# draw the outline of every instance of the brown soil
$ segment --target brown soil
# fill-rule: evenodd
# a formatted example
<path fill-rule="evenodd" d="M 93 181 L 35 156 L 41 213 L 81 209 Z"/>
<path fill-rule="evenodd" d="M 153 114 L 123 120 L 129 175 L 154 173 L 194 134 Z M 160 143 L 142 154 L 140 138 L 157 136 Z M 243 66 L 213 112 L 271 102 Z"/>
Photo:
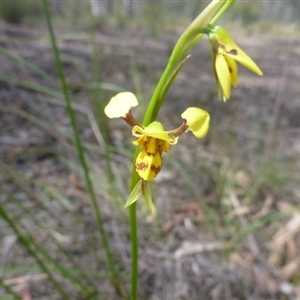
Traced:
<path fill-rule="evenodd" d="M 240 67 L 239 85 L 228 103 L 218 102 L 210 60 L 209 43 L 205 38 L 192 52 L 192 57 L 179 75 L 166 100 L 159 117 L 166 129 L 176 128 L 181 122 L 180 114 L 189 106 L 199 106 L 211 113 L 211 128 L 208 136 L 199 142 L 189 133 L 180 138 L 179 144 L 173 147 L 171 156 L 164 155 L 164 168 L 156 179 L 158 218 L 149 216 L 139 200 L 140 277 L 139 282 L 140 299 L 164 300 L 187 299 L 299 299 L 300 236 L 299 213 L 299 183 L 300 123 L 299 113 L 300 101 L 300 44 L 298 39 L 279 37 L 255 37 L 233 32 L 234 39 L 258 63 L 265 75 L 261 78 Z M 98 241 L 98 232 L 89 197 L 80 171 L 70 125 L 63 101 L 59 96 L 47 95 L 22 86 L 20 80 L 59 91 L 56 68 L 47 33 L 35 28 L 9 26 L 0 22 L 0 47 L 29 61 L 54 78 L 52 82 L 21 64 L 2 54 L 0 66 L 0 134 L 1 205 L 29 231 L 64 267 L 75 268 L 63 253 L 67 252 L 76 261 L 76 269 L 89 270 L 90 286 L 98 289 L 102 299 L 120 299 L 108 281 L 104 252 Z M 84 109 L 90 107 L 97 119 L 97 112 L 89 85 L 93 80 L 88 36 L 74 38 L 59 38 L 59 47 L 72 98 L 76 104 L 76 114 L 81 136 L 85 142 L 91 168 L 96 179 L 95 186 L 112 248 L 118 259 L 122 281 L 129 285 L 130 273 L 130 242 L 127 210 L 113 203 L 109 193 L 102 145 L 98 143 Z M 116 85 L 131 91 L 140 90 L 141 108 L 134 111 L 136 118 L 141 118 L 147 101 L 167 61 L 176 39 L 174 35 L 161 34 L 156 40 L 139 31 L 116 31 L 107 29 L 97 33 L 96 37 L 102 82 Z M 6 285 L 25 294 L 27 289 L 33 299 L 61 299 L 43 272 L 17 239 L 7 223 L 0 219 L 0 268 L 16 270 L 1 275 Z M 111 142 L 126 153 L 113 158 L 119 188 L 126 198 L 131 161 L 126 155 L 131 147 L 131 131 L 121 119 L 107 122 Z M 64 285 L 72 299 L 85 299 L 73 284 L 61 275 L 54 275 Z M 117 92 L 105 90 L 105 85 L 102 94 L 105 100 Z M 0 298 L 4 299 L 8 294 L 0 287 Z M 75 219 L 72 212 L 82 217 L 83 223 Z M 251 224 L 261 226 L 252 229 Z M 17 278 L 21 281 L 8 281 Z"/>

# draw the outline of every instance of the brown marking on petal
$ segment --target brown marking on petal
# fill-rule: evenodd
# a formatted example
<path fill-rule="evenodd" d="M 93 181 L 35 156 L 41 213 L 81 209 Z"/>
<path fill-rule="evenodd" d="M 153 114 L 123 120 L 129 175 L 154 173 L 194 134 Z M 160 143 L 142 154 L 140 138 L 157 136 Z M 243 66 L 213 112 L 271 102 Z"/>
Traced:
<path fill-rule="evenodd" d="M 156 154 L 157 153 L 146 152 L 148 156 L 155 156 Z"/>
<path fill-rule="evenodd" d="M 135 164 L 137 172 L 138 170 L 145 171 L 148 167 L 148 163 L 140 162 L 142 163 L 137 163 Z"/>
<path fill-rule="evenodd" d="M 161 168 L 160 166 L 156 167 L 155 165 L 151 165 L 151 171 L 153 171 L 156 175 L 160 172 Z"/>
<path fill-rule="evenodd" d="M 219 47 L 225 48 L 225 46 L 223 42 L 219 41 L 218 40 Z"/>
<path fill-rule="evenodd" d="M 161 155 L 162 151 L 162 147 L 161 143 L 158 143 L 157 148 L 158 153 Z"/>
<path fill-rule="evenodd" d="M 147 148 L 148 142 L 149 141 L 146 141 L 141 145 L 140 150 L 141 151 L 146 148 Z"/>
<path fill-rule="evenodd" d="M 145 193 L 147 185 L 147 181 L 146 181 L 143 179 L 141 179 L 142 183 L 141 181 L 141 191 L 142 195 L 145 195 Z"/>
<path fill-rule="evenodd" d="M 228 68 L 230 73 L 232 73 L 232 68 L 230 67 Z"/>
<path fill-rule="evenodd" d="M 225 52 L 232 55 L 237 55 L 238 53 L 239 52 L 235 49 L 230 49 L 232 50 Z"/>
<path fill-rule="evenodd" d="M 151 138 L 147 140 L 143 145 L 141 149 L 141 150 L 146 149 L 145 151 L 148 156 L 153 156 L 153 158 L 156 154 L 157 152 L 157 148 L 155 152 L 152 152 L 148 151 L 148 148 L 149 142 Z"/>

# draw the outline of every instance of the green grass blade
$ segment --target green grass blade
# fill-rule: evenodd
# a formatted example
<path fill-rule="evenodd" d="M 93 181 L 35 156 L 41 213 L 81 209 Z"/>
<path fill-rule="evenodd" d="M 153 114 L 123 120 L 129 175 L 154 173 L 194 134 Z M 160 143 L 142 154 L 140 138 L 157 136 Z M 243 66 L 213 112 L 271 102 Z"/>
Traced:
<path fill-rule="evenodd" d="M 24 213 L 26 214 L 26 218 L 30 218 L 35 225 L 39 228 L 43 228 L 47 230 L 48 229 L 43 223 L 39 221 L 31 211 L 31 210 L 27 208 L 23 205 L 21 201 L 17 201 L 17 199 L 3 186 L 3 190 L 9 198 L 11 203 L 15 203 L 22 211 L 22 215 Z M 62 268 L 63 271 L 61 272 L 64 277 L 67 278 L 76 285 L 79 286 L 83 293 L 87 295 L 91 293 L 86 287 L 83 282 L 89 278 L 83 277 L 79 280 L 70 273 L 69 273 Z M 55 243 L 58 251 L 59 252 L 64 255 L 65 258 L 72 264 L 73 268 L 77 268 L 76 262 L 72 256 L 64 250 L 52 235 L 50 233 L 50 237 L 52 238 L 53 243 Z M 44 249 L 39 244 L 34 241 L 33 244 L 36 244 L 36 248 L 39 253 L 43 253 L 43 256 L 55 266 L 59 269 L 61 265 L 52 259 Z M 49 212 L 45 206 L 43 208 L 44 210 L 45 208 L 52 218 L 54 217 L 51 212 Z M 93 283 L 91 281 L 87 281 L 90 286 L 93 286 Z M 97 290 L 96 287 L 93 287 L 94 291 Z"/>
<path fill-rule="evenodd" d="M 5 282 L 1 277 L 0 280 L 0 286 L 4 289 L 6 293 L 12 295 L 14 300 L 22 300 L 20 295 L 19 295 L 14 291 L 13 290 L 9 285 L 5 284 Z M 9 300 L 10 299 L 6 298 L 4 299 Z M 3 273 L 2 271 L 1 269 L 1 273 Z M 3 299 L 5 298 L 1 298 Z"/>
<path fill-rule="evenodd" d="M 119 199 L 119 203 L 122 203 L 122 198 L 117 196 L 119 195 L 116 184 L 115 177 L 112 166 L 111 154 L 109 150 L 109 141 L 107 121 L 108 119 L 105 114 L 104 110 L 106 103 L 103 98 L 100 86 L 101 79 L 99 67 L 99 63 L 97 54 L 97 50 L 95 36 L 95 32 L 94 28 L 95 26 L 95 22 L 93 14 L 91 5 L 89 5 L 90 34 L 91 54 L 92 65 L 93 69 L 93 73 L 94 79 L 99 88 L 95 90 L 93 97 L 94 101 L 96 105 L 96 109 L 98 117 L 99 128 L 101 133 L 104 140 L 105 161 L 106 165 L 109 186 L 111 195 L 116 204 L 118 204 L 117 202 Z"/>
<path fill-rule="evenodd" d="M 36 252 L 32 247 L 30 240 L 29 238 L 22 234 L 22 233 L 15 224 L 14 219 L 9 216 L 4 207 L 0 204 L 0 216 L 10 227 L 14 232 L 23 246 L 24 246 L 30 255 L 34 258 L 41 269 L 44 272 L 48 275 L 48 277 L 62 297 L 64 299 L 68 300 L 69 298 L 68 294 L 66 292 L 61 285 L 55 278 L 44 262 L 40 259 Z"/>
<path fill-rule="evenodd" d="M 63 98 L 63 94 L 60 92 L 46 87 L 38 84 L 34 84 L 29 82 L 13 78 L 4 75 L 0 75 L 0 81 L 2 81 L 14 84 L 24 88 L 45 94 L 53 97 L 62 99 Z"/>
<path fill-rule="evenodd" d="M 79 134 L 78 130 L 75 116 L 74 112 L 72 108 L 71 101 L 68 91 L 62 63 L 60 57 L 57 45 L 55 36 L 52 25 L 51 18 L 47 2 L 46 0 L 42 0 L 43 8 L 47 23 L 49 33 L 51 40 L 53 51 L 58 72 L 64 96 L 66 103 L 67 110 L 71 123 L 73 130 L 75 142 L 79 157 L 85 177 L 86 182 L 88 189 L 92 202 L 95 214 L 102 243 L 106 253 L 108 265 L 111 273 L 111 281 L 115 287 L 118 293 L 122 294 L 122 290 L 116 269 L 114 264 L 113 255 L 110 246 L 109 241 L 106 234 L 102 217 L 99 205 L 96 198 L 91 179 L 89 174 L 89 170 L 86 162 L 83 148 L 81 140 Z"/>
<path fill-rule="evenodd" d="M 23 65 L 24 65 L 39 75 L 43 78 L 51 82 L 55 82 L 54 79 L 41 69 L 27 60 L 17 55 L 12 53 L 13 52 L 8 51 L 2 47 L 0 47 L 0 54 L 2 54 L 10 58 Z"/>

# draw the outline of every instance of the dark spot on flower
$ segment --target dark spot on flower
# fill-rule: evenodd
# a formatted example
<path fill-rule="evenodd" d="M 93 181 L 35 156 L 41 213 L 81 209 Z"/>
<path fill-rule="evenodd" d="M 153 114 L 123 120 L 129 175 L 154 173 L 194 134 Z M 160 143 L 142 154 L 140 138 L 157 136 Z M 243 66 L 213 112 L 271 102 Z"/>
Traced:
<path fill-rule="evenodd" d="M 156 175 L 160 172 L 161 168 L 160 166 L 157 167 L 153 165 L 151 165 L 151 171 L 153 171 Z"/>
<path fill-rule="evenodd" d="M 144 142 L 141 146 L 140 151 L 141 151 L 145 148 L 147 147 L 148 143 L 149 142 Z"/>
<path fill-rule="evenodd" d="M 232 73 L 232 69 L 233 68 L 229 67 L 229 72 Z"/>
<path fill-rule="evenodd" d="M 220 41 L 218 41 L 219 47 L 225 48 L 224 42 L 223 44 L 221 41 Z"/>
<path fill-rule="evenodd" d="M 136 170 L 142 170 L 143 171 L 147 169 L 148 167 L 148 163 L 140 162 L 142 163 L 136 163 L 135 167 L 136 165 Z"/>
<path fill-rule="evenodd" d="M 147 155 L 149 156 L 153 155 L 151 156 L 155 156 L 156 153 L 147 152 Z"/>
<path fill-rule="evenodd" d="M 163 145 L 159 144 L 158 143 L 157 150 L 161 156 L 162 150 L 162 146 Z"/>
<path fill-rule="evenodd" d="M 237 55 L 238 53 L 236 49 L 233 49 L 229 51 L 226 53 L 233 55 Z"/>

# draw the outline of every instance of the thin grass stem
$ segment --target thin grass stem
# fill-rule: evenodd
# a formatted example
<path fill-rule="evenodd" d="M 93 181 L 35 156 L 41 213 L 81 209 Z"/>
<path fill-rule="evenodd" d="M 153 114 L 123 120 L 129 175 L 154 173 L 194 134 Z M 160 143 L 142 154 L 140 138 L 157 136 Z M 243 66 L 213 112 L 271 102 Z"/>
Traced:
<path fill-rule="evenodd" d="M 9 285 L 5 284 L 5 279 L 4 281 L 1 277 L 0 279 L 0 285 L 6 292 L 8 294 L 12 295 L 14 300 L 22 300 L 20 295 L 17 294 Z M 2 269 L 1 272 L 2 274 Z"/>
<path fill-rule="evenodd" d="M 69 298 L 68 294 L 67 293 L 60 284 L 54 277 L 52 272 L 46 265 L 38 256 L 36 251 L 33 249 L 31 244 L 27 238 L 27 237 L 23 235 L 16 225 L 16 224 L 13 219 L 9 216 L 4 208 L 0 203 L 0 215 L 2 218 L 10 227 L 14 232 L 18 238 L 18 239 L 23 245 L 31 256 L 35 259 L 40 268 L 46 273 L 48 277 L 62 297 L 64 299 L 68 300 Z"/>
<path fill-rule="evenodd" d="M 6 56 L 27 67 L 39 75 L 43 78 L 53 83 L 55 83 L 55 80 L 45 72 L 41 69 L 27 60 L 7 50 L 2 47 L 0 47 L 0 54 L 2 54 Z"/>
<path fill-rule="evenodd" d="M 99 205 L 97 201 L 95 193 L 89 173 L 89 170 L 86 162 L 83 148 L 81 140 L 79 134 L 76 121 L 75 115 L 71 104 L 71 100 L 69 95 L 63 68 L 58 49 L 54 32 L 53 30 L 51 18 L 47 2 L 46 0 L 42 0 L 43 7 L 46 20 L 51 41 L 56 64 L 66 104 L 67 111 L 72 125 L 75 142 L 78 154 L 85 178 L 88 189 L 91 199 L 94 210 L 102 244 L 105 250 L 107 259 L 108 266 L 110 270 L 111 276 L 111 281 L 114 286 L 116 290 L 120 295 L 124 294 L 123 290 L 121 286 L 115 266 L 113 256 L 107 236 L 104 227 L 102 216 Z"/>
<path fill-rule="evenodd" d="M 92 12 L 91 3 L 89 6 L 89 15 L 90 39 L 92 60 L 93 74 L 97 89 L 95 89 L 94 97 L 96 105 L 96 110 L 99 116 L 98 118 L 99 128 L 104 141 L 104 147 L 105 155 L 104 155 L 107 172 L 110 191 L 112 197 L 117 203 L 118 196 L 118 192 L 115 177 L 112 166 L 111 154 L 109 148 L 109 137 L 107 129 L 107 120 L 106 116 L 104 112 L 105 104 L 102 96 L 100 82 L 101 84 L 101 76 L 99 68 L 99 62 L 98 60 L 94 26 L 95 24 L 94 16 Z"/>
<path fill-rule="evenodd" d="M 95 292 L 97 289 L 87 276 L 79 280 L 75 277 L 72 274 L 72 272 L 64 271 L 63 273 L 64 277 L 69 278 L 75 285 L 79 286 L 82 291 L 87 295 Z M 34 224 L 36 224 L 38 228 L 42 228 L 47 231 L 47 226 L 39 221 L 35 216 L 35 215 L 31 213 L 31 210 L 27 208 L 19 201 L 4 187 L 3 186 L 3 190 L 13 203 L 16 203 L 22 211 L 26 213 L 26 217 L 30 217 Z M 50 235 L 53 239 L 53 241 L 56 245 L 58 251 L 64 255 L 68 261 L 72 264 L 74 269 L 78 268 L 77 264 L 74 258 L 61 247 L 52 236 L 51 233 Z M 88 282 L 87 283 L 91 286 L 93 286 L 93 291 L 89 291 L 86 287 L 83 282 L 85 278 Z M 40 253 L 43 252 L 43 253 L 47 253 L 47 257 L 50 257 L 47 252 L 43 249 Z M 53 260 L 52 257 L 51 260 Z"/>

